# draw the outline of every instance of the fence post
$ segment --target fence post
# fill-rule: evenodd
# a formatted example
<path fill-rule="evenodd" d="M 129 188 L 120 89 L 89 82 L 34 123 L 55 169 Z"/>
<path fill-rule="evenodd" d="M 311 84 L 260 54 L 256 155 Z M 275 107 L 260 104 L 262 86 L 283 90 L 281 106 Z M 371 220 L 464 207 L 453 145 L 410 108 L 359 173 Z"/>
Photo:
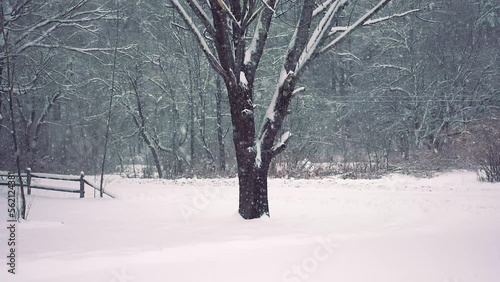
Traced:
<path fill-rule="evenodd" d="M 80 178 L 80 198 L 84 198 L 85 194 L 84 185 L 84 173 L 85 172 L 81 171 Z"/>
<path fill-rule="evenodd" d="M 28 195 L 31 195 L 31 170 L 29 167 L 26 169 L 27 181 L 27 191 Z"/>

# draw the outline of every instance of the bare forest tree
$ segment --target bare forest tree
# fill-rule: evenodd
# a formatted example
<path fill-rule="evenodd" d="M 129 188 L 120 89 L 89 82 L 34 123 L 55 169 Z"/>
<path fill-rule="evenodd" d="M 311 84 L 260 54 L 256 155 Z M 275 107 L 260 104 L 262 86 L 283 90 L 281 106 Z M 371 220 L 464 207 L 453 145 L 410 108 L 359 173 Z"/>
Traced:
<path fill-rule="evenodd" d="M 354 30 L 362 26 L 409 13 L 408 12 L 379 19 L 369 19 L 390 2 L 386 0 L 380 1 L 374 6 L 359 15 L 357 19 L 347 26 L 336 26 L 335 22 L 349 1 L 326 1 L 321 3 L 311 0 L 299 2 L 300 12 L 293 33 L 290 37 L 288 47 L 279 75 L 277 86 L 261 126 L 257 130 L 254 114 L 254 84 L 259 64 L 264 52 L 277 7 L 278 1 L 221 1 L 211 0 L 206 4 L 193 0 L 187 0 L 182 4 L 177 0 L 170 0 L 198 42 L 210 64 L 224 80 L 228 94 L 233 128 L 233 141 L 236 152 L 240 193 L 239 212 L 244 219 L 258 218 L 269 213 L 267 190 L 267 180 L 269 168 L 272 159 L 285 149 L 291 135 L 288 131 L 278 136 L 284 120 L 287 115 L 291 99 L 305 88 L 297 87 L 299 79 L 310 64 L 319 56 L 334 48 L 340 43 Z M 194 17 L 186 11 L 188 6 Z"/>
<path fill-rule="evenodd" d="M 28 166 L 35 164 L 39 139 L 47 123 L 48 116 L 61 100 L 65 98 L 65 94 L 61 93 L 61 86 L 71 81 L 64 72 L 57 70 L 57 63 L 53 61 L 61 50 L 83 53 L 105 50 L 98 48 L 81 48 L 74 43 L 82 38 L 84 32 L 92 32 L 94 27 L 93 22 L 106 17 L 109 11 L 102 6 L 85 0 L 79 1 L 69 1 L 64 4 L 55 2 L 39 1 L 12 1 L 0 2 L 0 43 L 2 47 L 0 55 L 0 100 L 8 102 L 11 122 L 10 132 L 13 138 L 13 150 L 19 177 L 20 178 L 22 154 L 27 155 L 27 160 L 24 164 Z M 10 160 L 11 156 L 1 156 L 5 160 Z M 21 217 L 25 217 L 24 207 L 21 211 Z M 21 193 L 24 197 L 23 186 L 21 182 Z M 25 138 L 17 138 L 19 133 Z M 3 109 L 0 105 L 0 116 Z"/>

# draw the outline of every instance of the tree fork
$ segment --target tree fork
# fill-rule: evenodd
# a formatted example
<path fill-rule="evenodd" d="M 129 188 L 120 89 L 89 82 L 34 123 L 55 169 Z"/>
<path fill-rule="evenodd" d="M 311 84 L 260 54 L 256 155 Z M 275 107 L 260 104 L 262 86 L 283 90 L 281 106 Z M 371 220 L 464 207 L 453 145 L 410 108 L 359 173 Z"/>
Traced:
<path fill-rule="evenodd" d="M 272 158 L 284 150 L 290 135 L 285 133 L 279 141 L 275 139 L 281 129 L 292 97 L 301 91 L 295 89 L 298 79 L 310 63 L 320 55 L 334 48 L 354 30 L 362 26 L 405 15 L 399 14 L 369 21 L 369 19 L 392 0 L 379 0 L 377 4 L 363 14 L 352 24 L 340 30 L 340 34 L 334 37 L 331 29 L 335 18 L 348 1 L 344 0 L 326 1 L 318 7 L 314 0 L 305 0 L 283 64 L 277 88 L 257 136 L 256 134 L 253 99 L 253 85 L 257 69 L 265 47 L 276 4 L 274 0 L 264 1 L 260 7 L 251 1 L 227 1 L 209 0 L 211 15 L 211 19 L 201 11 L 201 5 L 196 5 L 195 0 L 187 0 L 194 13 L 212 36 L 211 42 L 204 37 L 190 15 L 185 10 L 178 0 L 170 0 L 196 39 L 210 64 L 224 80 L 228 94 L 233 128 L 233 138 L 236 154 L 240 192 L 239 213 L 244 219 L 253 219 L 269 214 L 267 194 L 267 176 Z M 249 46 L 245 49 L 245 38 L 251 31 L 249 27 L 254 20 L 256 21 Z M 317 16 L 320 21 L 313 21 Z"/>

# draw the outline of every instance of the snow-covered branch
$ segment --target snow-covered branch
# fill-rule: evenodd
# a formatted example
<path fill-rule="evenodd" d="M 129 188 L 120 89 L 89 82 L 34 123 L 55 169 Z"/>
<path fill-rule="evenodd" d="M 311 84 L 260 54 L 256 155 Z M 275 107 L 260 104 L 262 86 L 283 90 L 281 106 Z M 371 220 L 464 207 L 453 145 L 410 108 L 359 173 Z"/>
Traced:
<path fill-rule="evenodd" d="M 402 13 L 398 13 L 388 16 L 375 19 L 368 20 L 361 26 L 368 26 L 376 24 L 382 22 L 390 20 L 396 18 L 407 16 L 407 15 L 421 11 L 421 9 L 413 9 Z M 337 27 L 332 27 L 329 33 L 329 37 L 330 36 L 338 32 L 340 32 L 348 30 L 349 26 L 335 26 Z"/>
<path fill-rule="evenodd" d="M 382 68 L 393 69 L 403 71 L 409 74 L 410 74 L 414 73 L 409 69 L 403 66 L 399 66 L 390 64 L 374 64 L 373 68 Z"/>
<path fill-rule="evenodd" d="M 217 2 L 221 8 L 224 13 L 226 13 L 233 22 L 234 23 L 239 27 L 241 27 L 240 21 L 238 21 L 234 14 L 231 11 L 227 5 L 224 1 L 225 0 L 217 0 Z"/>
<path fill-rule="evenodd" d="M 275 156 L 279 154 L 286 149 L 286 147 L 292 135 L 289 131 L 288 131 L 283 134 L 282 135 L 280 139 L 272 148 L 272 152 L 273 156 Z"/>
<path fill-rule="evenodd" d="M 319 53 L 323 53 L 334 47 L 335 45 L 339 44 L 342 40 L 346 38 L 346 36 L 369 20 L 372 16 L 382 9 L 384 6 L 388 4 L 391 0 L 381 0 L 377 5 L 367 12 L 361 17 L 353 24 L 350 26 L 337 37 L 329 43 L 322 47 L 319 51 Z"/>
<path fill-rule="evenodd" d="M 296 89 L 292 92 L 292 96 L 295 96 L 299 94 L 304 92 L 305 91 L 305 87 L 300 87 Z"/>
<path fill-rule="evenodd" d="M 188 5 L 190 6 L 192 10 L 205 27 L 211 36 L 215 36 L 215 30 L 209 19 L 208 15 L 205 12 L 197 0 L 187 0 Z"/>
<path fill-rule="evenodd" d="M 62 43 L 62 38 L 58 31 L 63 30 L 63 34 L 72 34 L 64 38 L 68 39 L 82 31 L 90 33 L 94 33 L 99 29 L 94 23 L 100 20 L 119 20 L 114 17 L 109 15 L 114 11 L 104 8 L 104 4 L 96 7 L 90 8 L 86 5 L 90 0 L 82 0 L 66 4 L 61 3 L 57 4 L 41 3 L 36 4 L 29 0 L 27 1 L 20 1 L 13 7 L 7 7 L 2 10 L 3 14 L 2 21 L 3 35 L 1 40 L 8 48 L 8 52 L 0 52 L 0 59 L 22 57 L 28 49 L 35 48 L 43 48 L 52 49 L 57 48 L 70 50 L 92 56 L 100 61 L 100 59 L 93 53 L 111 51 L 111 48 L 93 48 L 73 46 L 67 43 Z M 58 10 L 53 8 L 58 6 Z"/>
<path fill-rule="evenodd" d="M 261 11 L 267 6 L 263 5 L 251 13 L 248 13 L 247 17 L 244 20 L 242 26 L 248 26 L 259 16 Z"/>
<path fill-rule="evenodd" d="M 299 73 L 304 65 L 309 61 L 319 45 L 323 40 L 328 28 L 330 27 L 335 16 L 340 7 L 346 4 L 347 0 L 336 0 L 330 4 L 322 18 L 314 30 L 310 37 L 305 49 L 302 52 L 296 65 L 294 72 Z"/>
<path fill-rule="evenodd" d="M 38 119 L 36 123 L 35 132 L 35 136 L 34 140 L 36 140 L 40 134 L 41 132 L 42 125 L 44 124 L 44 120 L 47 118 L 48 114 L 53 106 L 55 105 L 55 103 L 63 97 L 60 93 L 57 93 L 49 99 L 47 96 L 47 102 Z"/>
<path fill-rule="evenodd" d="M 203 52 L 214 69 L 225 78 L 226 74 L 222 66 L 218 60 L 212 52 L 207 43 L 205 38 L 194 23 L 192 19 L 185 10 L 178 0 L 170 0 L 183 19 L 195 36 L 195 37 Z"/>
<path fill-rule="evenodd" d="M 331 5 L 334 0 L 328 0 L 320 4 L 319 5 L 313 12 L 313 17 L 317 16 L 319 14 L 329 7 L 329 5 Z"/>
<path fill-rule="evenodd" d="M 65 45 L 57 44 L 47 44 L 35 43 L 33 44 L 28 44 L 21 47 L 25 48 L 23 49 L 32 48 L 59 49 L 66 50 L 83 54 L 92 57 L 103 64 L 105 63 L 94 53 L 103 53 L 112 52 L 116 49 L 112 47 L 109 48 L 103 47 L 84 48 Z M 116 48 L 117 51 L 122 52 L 130 49 L 134 46 L 128 46 Z"/>
<path fill-rule="evenodd" d="M 272 18 L 274 14 L 274 9 L 277 2 L 276 0 L 270 0 L 267 2 L 264 0 L 262 1 L 266 3 L 265 7 L 260 8 L 255 12 L 259 13 L 253 36 L 250 44 L 245 52 L 244 59 L 244 65 L 250 66 L 251 65 L 253 69 L 257 68 L 264 50 L 265 45 Z M 245 25 L 247 25 L 253 20 L 254 16 L 253 14 Z"/>

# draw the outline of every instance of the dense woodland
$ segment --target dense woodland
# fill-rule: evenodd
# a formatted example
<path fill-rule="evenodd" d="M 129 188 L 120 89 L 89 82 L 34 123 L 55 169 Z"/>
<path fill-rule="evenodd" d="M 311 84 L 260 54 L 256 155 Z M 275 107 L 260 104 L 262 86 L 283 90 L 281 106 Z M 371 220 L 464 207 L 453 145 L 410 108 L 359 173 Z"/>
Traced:
<path fill-rule="evenodd" d="M 209 64 L 191 31 L 170 1 L 32 0 L 3 0 L 0 5 L 0 170 L 16 169 L 16 156 L 22 168 L 29 167 L 38 172 L 99 174 L 103 165 L 106 173 L 120 173 L 132 177 L 152 177 L 173 178 L 199 176 L 233 175 L 237 173 L 227 92 L 224 83 Z M 305 91 L 292 99 L 280 133 L 290 131 L 292 137 L 285 150 L 271 164 L 270 175 L 316 176 L 342 172 L 369 173 L 404 167 L 443 169 L 450 167 L 478 168 L 487 158 L 498 158 L 500 131 L 500 7 L 496 0 L 423 0 L 419 1 L 391 1 L 377 16 L 388 16 L 408 11 L 412 13 L 358 29 L 339 45 L 308 66 L 298 83 Z M 282 62 L 302 8 L 302 1 L 288 0 L 276 4 L 266 46 L 253 84 L 255 111 L 258 123 L 265 113 L 276 86 L 279 66 Z M 334 26 L 347 26 L 376 1 L 360 0 L 351 2 L 336 16 Z M 205 30 L 203 36 L 210 40 L 209 32 Z"/>

